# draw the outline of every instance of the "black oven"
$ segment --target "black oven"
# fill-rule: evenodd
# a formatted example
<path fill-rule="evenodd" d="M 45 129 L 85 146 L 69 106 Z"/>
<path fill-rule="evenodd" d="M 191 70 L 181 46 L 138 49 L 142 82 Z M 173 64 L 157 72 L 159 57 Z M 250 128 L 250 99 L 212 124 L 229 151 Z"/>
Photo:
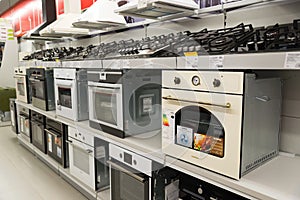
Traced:
<path fill-rule="evenodd" d="M 43 68 L 30 68 L 29 71 L 29 78 L 30 86 L 32 94 L 32 105 L 36 107 L 46 111 L 53 110 L 55 109 L 54 94 L 54 86 L 53 69 Z"/>
<path fill-rule="evenodd" d="M 44 129 L 45 129 L 45 116 L 37 112 L 33 111 L 31 111 L 31 124 L 32 142 L 34 146 L 44 153 L 46 153 L 46 137 Z"/>
<path fill-rule="evenodd" d="M 17 106 L 18 118 L 18 128 L 19 126 L 18 132 L 19 132 L 21 137 L 26 140 L 26 141 L 31 143 L 32 141 L 31 126 L 30 124 L 31 110 L 27 108 L 20 105 Z"/>
<path fill-rule="evenodd" d="M 47 141 L 47 154 L 55 160 L 61 165 L 65 168 L 69 166 L 68 153 L 68 146 L 66 142 L 68 136 L 67 131 L 68 133 L 68 126 L 60 122 L 53 120 L 49 118 L 46 118 L 46 126 L 45 130 Z"/>

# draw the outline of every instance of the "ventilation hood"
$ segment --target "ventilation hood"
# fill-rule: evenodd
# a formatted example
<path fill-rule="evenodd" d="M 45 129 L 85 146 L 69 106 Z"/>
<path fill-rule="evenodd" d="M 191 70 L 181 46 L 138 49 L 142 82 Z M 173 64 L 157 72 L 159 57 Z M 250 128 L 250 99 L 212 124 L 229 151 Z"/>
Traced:
<path fill-rule="evenodd" d="M 115 10 L 115 12 L 116 12 L 122 15 L 131 16 L 136 16 L 136 17 L 152 19 L 161 20 L 165 18 L 169 18 L 179 16 L 188 16 L 194 14 L 194 10 L 198 10 L 199 6 L 192 0 L 136 0 L 134 1 L 129 3 Z"/>
<path fill-rule="evenodd" d="M 113 0 L 98 0 L 82 14 L 81 15 L 77 22 L 74 22 L 72 26 L 80 28 L 97 29 L 103 29 L 111 27 L 114 27 L 127 24 L 124 18 L 124 17 L 115 13 L 114 10 L 118 8 L 117 2 Z"/>
<path fill-rule="evenodd" d="M 74 37 L 85 36 L 89 34 L 89 30 L 85 29 L 82 29 L 74 28 L 72 24 L 80 15 L 81 11 L 81 4 L 80 0 L 64 0 L 64 10 L 65 10 L 64 14 L 59 15 L 56 21 L 55 21 L 43 29 L 39 32 L 41 36 L 52 37 Z"/>
<path fill-rule="evenodd" d="M 39 33 L 40 31 L 50 24 L 56 20 L 56 8 L 55 1 L 42 0 L 42 7 L 43 19 L 43 23 L 38 26 L 24 35 L 23 34 L 22 39 L 29 40 L 53 40 L 58 38 L 46 37 L 48 38 L 42 37 Z"/>

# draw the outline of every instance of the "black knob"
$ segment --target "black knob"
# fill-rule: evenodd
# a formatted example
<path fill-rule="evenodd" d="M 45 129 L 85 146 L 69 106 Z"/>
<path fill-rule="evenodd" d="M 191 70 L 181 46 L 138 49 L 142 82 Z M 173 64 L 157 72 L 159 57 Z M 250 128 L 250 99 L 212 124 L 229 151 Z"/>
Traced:
<path fill-rule="evenodd" d="M 214 87 L 219 87 L 221 85 L 221 81 L 218 79 L 214 79 L 213 84 Z"/>
<path fill-rule="evenodd" d="M 176 77 L 174 78 L 174 82 L 177 86 L 177 84 L 180 84 L 181 80 L 180 78 Z"/>
<path fill-rule="evenodd" d="M 135 160 L 133 160 L 133 164 L 136 165 L 137 165 L 137 161 Z"/>

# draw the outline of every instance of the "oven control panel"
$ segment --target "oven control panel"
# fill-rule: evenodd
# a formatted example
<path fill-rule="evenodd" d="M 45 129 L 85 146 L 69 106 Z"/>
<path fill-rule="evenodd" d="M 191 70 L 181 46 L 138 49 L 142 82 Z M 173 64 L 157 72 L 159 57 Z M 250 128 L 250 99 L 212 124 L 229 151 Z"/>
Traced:
<path fill-rule="evenodd" d="M 134 169 L 150 176 L 151 176 L 152 172 L 152 161 L 140 155 L 112 144 L 109 144 L 109 151 L 110 157 Z"/>
<path fill-rule="evenodd" d="M 209 71 L 190 71 L 168 70 L 162 72 L 162 87 L 169 88 L 185 90 L 204 91 L 215 92 L 220 93 L 224 93 L 243 94 L 244 78 L 244 72 L 231 72 Z"/>
<path fill-rule="evenodd" d="M 77 127 L 79 128 L 74 128 L 69 126 L 68 129 L 68 133 L 69 137 L 71 137 L 79 141 L 83 142 L 92 146 L 94 146 L 94 139 L 93 135 L 89 134 L 86 130 L 81 130 L 81 128 Z"/>

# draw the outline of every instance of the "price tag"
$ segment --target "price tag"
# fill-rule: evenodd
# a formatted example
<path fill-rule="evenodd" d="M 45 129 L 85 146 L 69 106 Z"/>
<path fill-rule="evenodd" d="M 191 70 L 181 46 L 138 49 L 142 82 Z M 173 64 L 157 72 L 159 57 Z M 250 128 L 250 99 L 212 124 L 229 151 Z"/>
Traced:
<path fill-rule="evenodd" d="M 287 53 L 286 56 L 284 68 L 300 69 L 300 52 L 298 53 Z"/>
<path fill-rule="evenodd" d="M 186 52 L 184 53 L 186 62 L 185 67 L 188 68 L 198 68 L 198 64 L 199 60 L 198 53 L 196 52 Z"/>
<path fill-rule="evenodd" d="M 223 65 L 224 61 L 224 57 L 223 55 L 219 55 L 217 56 L 210 56 L 209 59 L 209 68 L 213 68 L 214 69 L 218 68 L 222 68 L 224 67 Z"/>

